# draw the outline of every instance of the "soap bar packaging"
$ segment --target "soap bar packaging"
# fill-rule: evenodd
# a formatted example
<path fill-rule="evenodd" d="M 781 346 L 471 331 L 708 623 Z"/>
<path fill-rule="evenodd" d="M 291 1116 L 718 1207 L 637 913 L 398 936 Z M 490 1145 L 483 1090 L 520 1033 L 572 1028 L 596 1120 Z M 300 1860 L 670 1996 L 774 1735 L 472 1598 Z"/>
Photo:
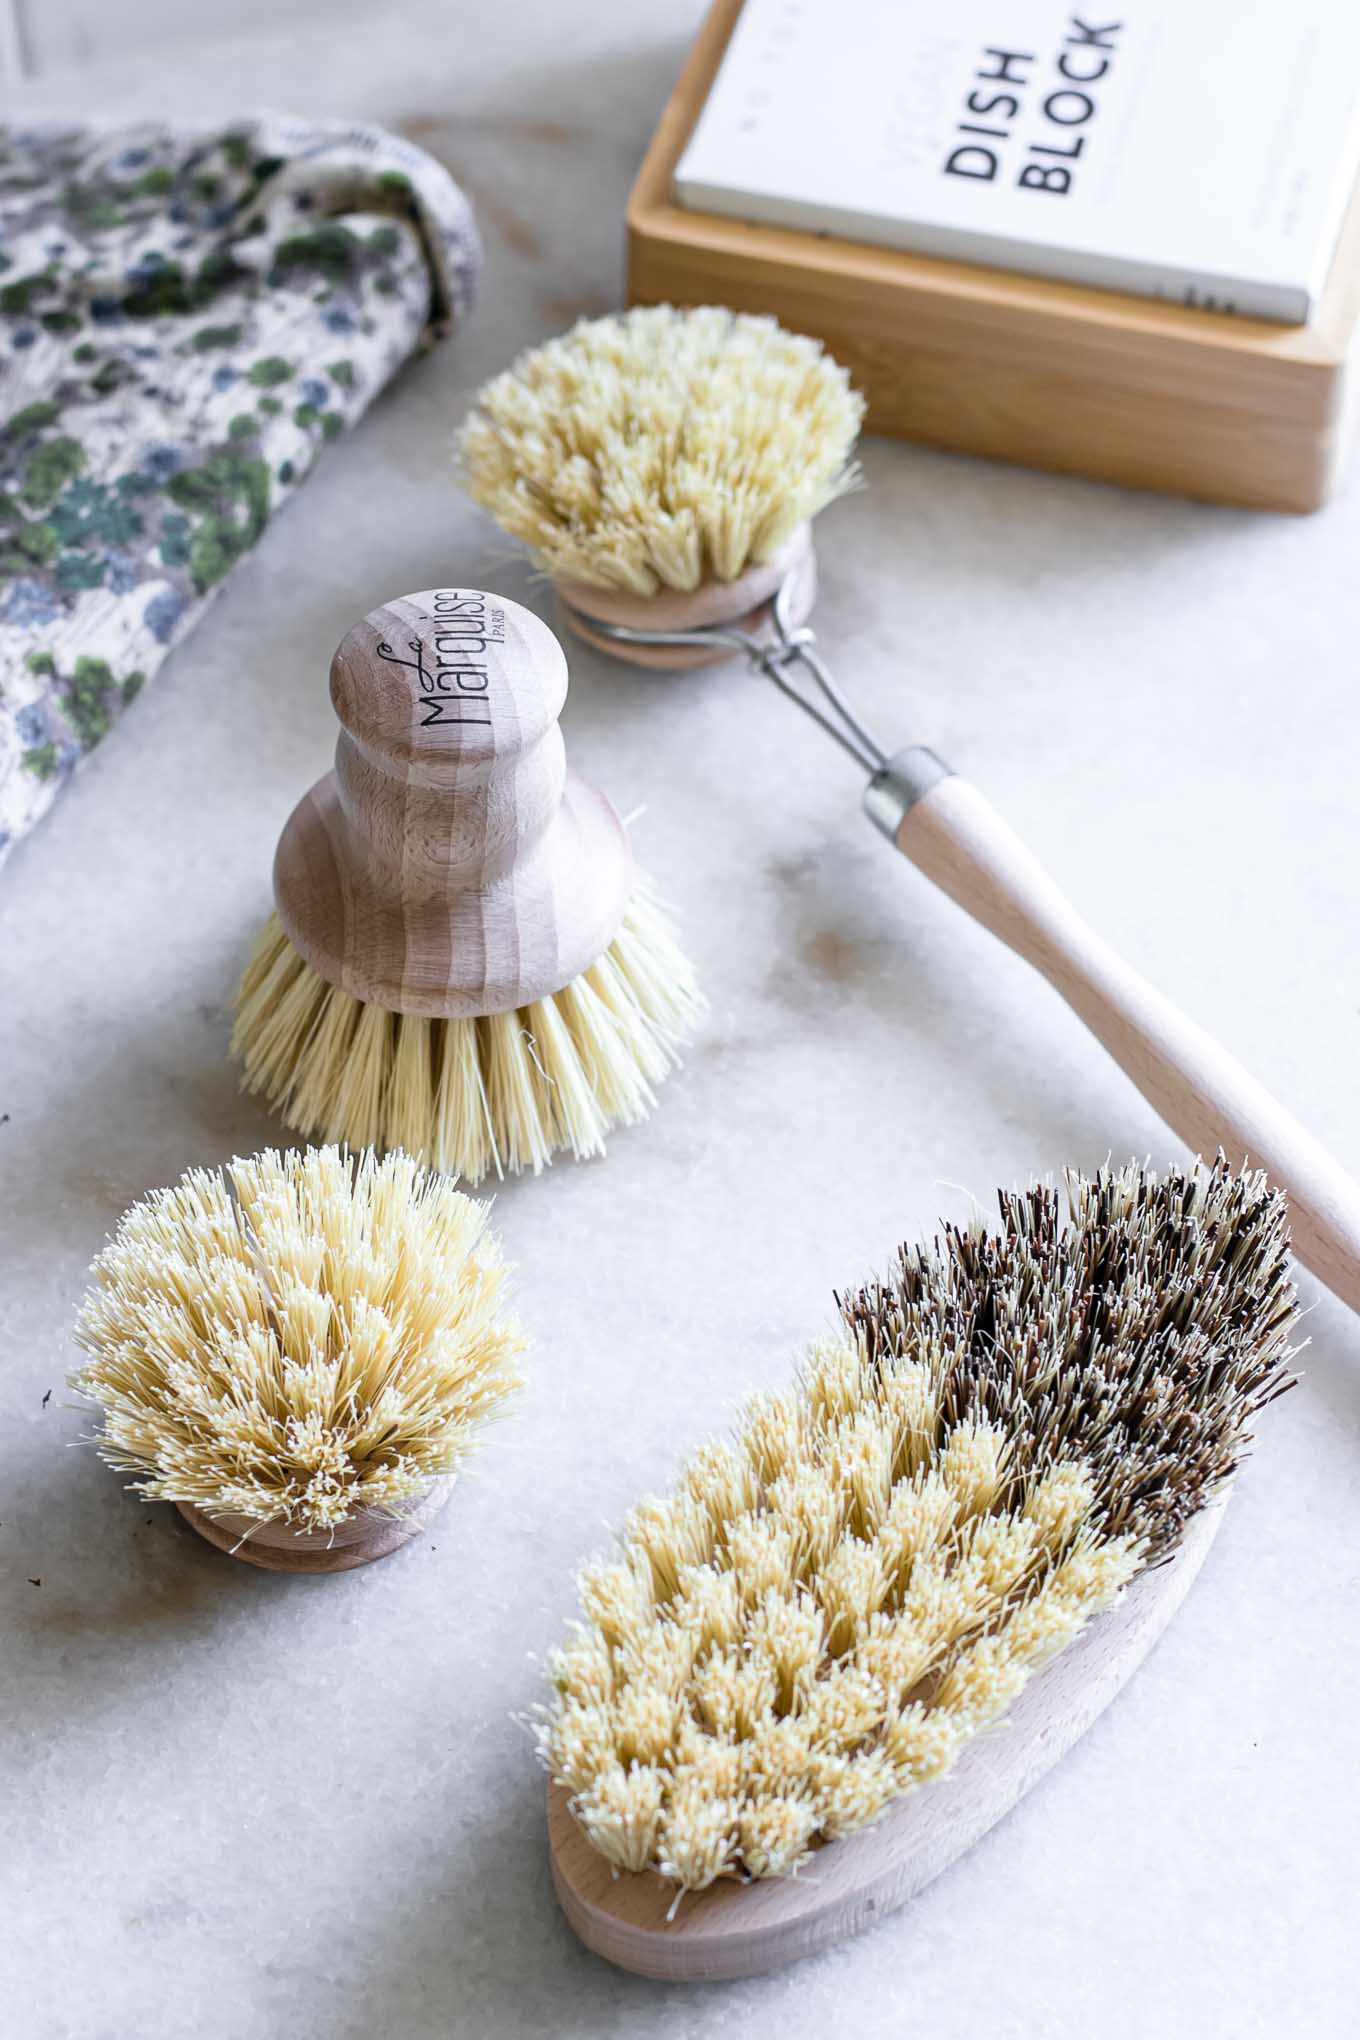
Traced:
<path fill-rule="evenodd" d="M 746 0 L 712 91 L 676 173 L 675 196 L 686 207 L 1283 322 L 1305 323 L 1319 303 L 1360 159 L 1360 6 L 1344 0 L 1090 0 L 1075 10 L 1061 0 Z"/>

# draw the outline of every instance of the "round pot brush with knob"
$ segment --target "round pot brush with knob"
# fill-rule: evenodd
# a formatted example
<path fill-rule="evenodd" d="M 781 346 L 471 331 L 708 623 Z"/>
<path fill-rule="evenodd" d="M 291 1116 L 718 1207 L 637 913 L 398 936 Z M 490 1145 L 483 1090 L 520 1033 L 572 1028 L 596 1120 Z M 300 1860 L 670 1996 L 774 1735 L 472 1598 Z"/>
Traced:
<path fill-rule="evenodd" d="M 169 1501 L 207 1541 L 261 1568 L 292 1572 L 345 1571 L 393 1552 L 419 1533 L 441 1504 L 479 1429 L 520 1386 L 515 1364 L 525 1342 L 504 1305 L 504 1271 L 485 1208 L 403 1155 L 350 1157 L 333 1148 L 240 1158 L 224 1170 L 196 1170 L 130 1207 L 95 1264 L 76 1333 L 88 1356 L 71 1385 L 103 1413 L 97 1450 L 145 1498 Z"/>
<path fill-rule="evenodd" d="M 855 480 L 852 458 L 861 412 L 842 371 L 813 340 L 787 334 L 774 321 L 708 307 L 686 312 L 662 305 L 580 324 L 564 337 L 531 350 L 481 392 L 458 440 L 463 486 L 509 531 L 522 538 L 555 584 L 568 625 L 591 643 L 639 665 L 678 669 L 739 657 L 801 707 L 868 775 L 863 804 L 871 820 L 925 876 L 1045 976 L 1193 1152 L 1258 1164 L 1289 1197 L 1292 1244 L 1299 1259 L 1353 1308 L 1360 1309 L 1360 1185 L 1224 1048 L 1159 993 L 1088 926 L 983 795 L 920 743 L 890 753 L 868 728 L 826 669 L 808 624 L 813 576 L 808 519 Z"/>
<path fill-rule="evenodd" d="M 471 589 L 443 589 L 407 596 L 372 613 L 348 633 L 331 662 L 330 694 L 341 725 L 333 769 L 297 805 L 280 839 L 274 870 L 276 911 L 264 928 L 239 991 L 233 1041 L 248 1089 L 264 1093 L 289 1126 L 306 1135 L 357 1146 L 395 1147 L 475 1183 L 490 1171 L 538 1170 L 562 1147 L 581 1157 L 602 1153 L 608 1128 L 644 1117 L 700 1007 L 693 977 L 664 916 L 634 868 L 625 829 L 605 797 L 567 769 L 558 718 L 567 692 L 567 664 L 554 633 L 521 605 Z"/>
<path fill-rule="evenodd" d="M 1089 1726 L 1141 1663 L 1183 1599 L 1211 1543 L 1255 1414 L 1288 1387 L 1294 1307 L 1283 1196 L 1223 1166 L 1160 1179 L 1139 1167 L 1068 1179 L 1069 1225 L 1051 1188 L 1001 1196 L 1001 1228 L 947 1228 L 932 1250 L 904 1249 L 895 1278 L 840 1298 L 841 1336 L 813 1351 L 796 1385 L 753 1403 L 730 1441 L 697 1452 L 667 1499 L 643 1501 L 625 1522 L 617 1555 L 588 1567 L 579 1580 L 583 1622 L 551 1666 L 555 1695 L 540 1720 L 554 1886 L 570 1924 L 591 1949 L 630 1971 L 674 1981 L 719 1981 L 778 1967 L 864 1929 L 918 1891 L 1000 1819 Z"/>

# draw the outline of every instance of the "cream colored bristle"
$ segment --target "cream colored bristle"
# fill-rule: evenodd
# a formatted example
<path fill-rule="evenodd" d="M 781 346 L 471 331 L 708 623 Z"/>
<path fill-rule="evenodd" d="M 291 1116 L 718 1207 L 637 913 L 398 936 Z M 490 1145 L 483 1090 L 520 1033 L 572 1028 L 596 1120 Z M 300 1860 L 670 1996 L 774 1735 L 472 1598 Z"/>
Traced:
<path fill-rule="evenodd" d="M 540 1752 L 590 1841 L 620 1871 L 652 1870 L 684 1892 L 727 1878 L 788 1876 L 815 1847 L 872 1823 L 899 1797 L 936 1779 L 1147 1562 L 1173 1552 L 1186 1522 L 1233 1472 L 1252 1414 L 1286 1386 L 1292 1309 L 1283 1200 L 1261 1178 L 1219 1166 L 1165 1181 L 1137 1168 L 1069 1182 L 1073 1224 L 1063 1229 L 1051 1190 L 1003 1198 L 1002 1234 L 949 1230 L 934 1253 L 905 1253 L 899 1277 L 844 1301 L 845 1337 L 813 1351 L 797 1389 L 752 1404 L 733 1443 L 699 1453 L 668 1500 L 643 1502 L 626 1522 L 620 1556 L 589 1568 L 579 1583 L 585 1626 L 553 1662 L 556 1699 L 540 1725 Z"/>
<path fill-rule="evenodd" d="M 566 335 L 528 351 L 481 391 L 456 443 L 460 476 L 467 490 L 554 577 L 650 596 L 663 587 L 691 591 L 707 578 L 729 581 L 775 555 L 797 526 L 855 484 L 851 457 L 864 409 L 845 372 L 813 339 L 786 332 L 773 319 L 709 307 L 684 311 L 661 305 L 580 323 Z"/>
<path fill-rule="evenodd" d="M 330 1530 L 360 1509 L 397 1512 L 462 1463 L 479 1428 L 519 1385 L 515 1362 L 524 1342 L 502 1305 L 503 1268 L 482 1207 L 404 1155 L 350 1157 L 330 1147 L 299 1154 L 268 1151 L 219 1171 L 198 1170 L 131 1207 L 96 1263 L 76 1333 L 89 1358 L 71 1381 L 104 1415 L 97 1449 L 142 1495 L 312 1531 Z"/>
<path fill-rule="evenodd" d="M 461 1173 L 475 1183 L 491 1170 L 500 1171 L 500 1155 L 489 1111 L 477 1025 L 443 1022 L 433 1052 L 437 1075 L 432 1132 L 425 1141 L 431 1155 L 463 1157 Z"/>
<path fill-rule="evenodd" d="M 396 1014 L 360 1002 L 323 979 L 294 950 L 276 914 L 269 917 L 242 980 L 231 1046 L 243 1062 L 245 1087 L 264 1094 L 286 1123 L 301 1134 L 351 1145 L 398 1148 L 439 1169 L 475 1183 L 488 1174 L 542 1169 L 561 1148 L 581 1158 L 601 1154 L 609 1128 L 641 1121 L 702 1008 L 693 974 L 657 904 L 639 884 L 610 947 L 578 980 L 521 1010 L 472 1019 L 432 1019 Z"/>

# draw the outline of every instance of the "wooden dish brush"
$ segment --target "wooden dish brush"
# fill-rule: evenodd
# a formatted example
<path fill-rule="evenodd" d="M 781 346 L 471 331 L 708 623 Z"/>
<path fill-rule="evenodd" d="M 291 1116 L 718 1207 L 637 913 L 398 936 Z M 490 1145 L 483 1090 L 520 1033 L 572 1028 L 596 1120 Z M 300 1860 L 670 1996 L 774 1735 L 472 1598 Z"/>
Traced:
<path fill-rule="evenodd" d="M 403 1155 L 349 1157 L 331 1148 L 297 1153 L 266 1152 L 218 1171 L 196 1170 L 131 1207 L 93 1266 L 94 1283 L 77 1320 L 77 1338 L 89 1356 L 71 1384 L 104 1415 L 98 1452 L 146 1498 L 169 1501 L 207 1541 L 256 1566 L 285 1572 L 337 1572 L 384 1557 L 415 1537 L 441 1504 L 478 1431 L 520 1385 L 515 1364 L 524 1340 L 503 1307 L 504 1272 L 485 1209 Z"/>
<path fill-rule="evenodd" d="M 457 442 L 461 477 L 469 493 L 528 548 L 554 581 L 569 625 L 594 644 L 642 666 L 691 667 L 738 656 L 795 702 L 870 775 L 863 802 L 871 819 L 930 880 L 1044 975 L 1194 1153 L 1252 1162 L 1289 1195 L 1293 1251 L 1337 1295 L 1360 1310 L 1360 1186 L 1230 1054 L 1130 967 L 1081 918 L 984 796 L 921 744 L 889 755 L 832 680 L 805 622 L 814 585 L 808 519 L 857 480 L 851 457 L 863 410 L 843 370 L 812 340 L 786 333 L 772 320 L 707 307 L 687 312 L 662 305 L 580 324 L 564 337 L 529 351 L 481 392 Z"/>
<path fill-rule="evenodd" d="M 352 1145 L 397 1148 L 475 1183 L 490 1171 L 538 1170 L 563 1146 L 579 1157 L 602 1153 L 608 1128 L 644 1118 L 700 1006 L 693 977 L 664 916 L 634 869 L 624 827 L 605 798 L 567 769 L 558 719 L 567 691 L 567 665 L 555 635 L 524 607 L 476 590 L 415 593 L 374 611 L 346 635 L 331 664 L 331 697 L 342 727 L 333 768 L 295 808 L 279 843 L 274 872 L 276 911 L 265 925 L 239 989 L 233 1043 L 248 1089 L 262 1092 L 299 1133 Z"/>
<path fill-rule="evenodd" d="M 697 1453 L 668 1500 L 643 1502 L 626 1521 L 620 1553 L 581 1575 L 582 1626 L 553 1662 L 554 1699 L 540 1721 L 554 1887 L 570 1924 L 592 1950 L 641 1975 L 678 1981 L 728 1979 L 780 1966 L 859 1931 L 913 1895 L 992 1826 L 1085 1730 L 1136 1669 L 1182 1600 L 1207 1552 L 1254 1413 L 1287 1388 L 1294 1307 L 1283 1196 L 1220 1165 L 1159 1180 L 1139 1167 L 1069 1180 L 1070 1226 L 1049 1188 L 1001 1197 L 1001 1230 L 947 1228 L 932 1252 L 904 1249 L 895 1279 L 841 1298 L 842 1336 L 812 1353 L 795 1388 L 753 1403 L 732 1441 Z"/>

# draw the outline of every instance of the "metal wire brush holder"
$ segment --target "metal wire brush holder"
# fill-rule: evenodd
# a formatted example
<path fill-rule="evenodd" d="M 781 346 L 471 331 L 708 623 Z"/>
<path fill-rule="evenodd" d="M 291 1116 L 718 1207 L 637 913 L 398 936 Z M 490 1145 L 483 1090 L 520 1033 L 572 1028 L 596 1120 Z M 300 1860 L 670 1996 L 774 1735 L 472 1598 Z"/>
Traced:
<path fill-rule="evenodd" d="M 890 754 L 840 686 L 817 649 L 816 633 L 809 623 L 796 621 L 792 613 L 798 576 L 790 572 L 783 577 L 762 615 L 763 633 L 734 624 L 652 630 L 589 618 L 589 634 L 624 649 L 690 651 L 710 662 L 715 651 L 724 649 L 744 659 L 753 672 L 769 680 L 870 776 L 863 798 L 864 811 L 888 839 L 895 840 L 907 811 L 953 769 L 926 746 L 914 745 Z M 576 618 L 575 606 L 564 596 L 567 608 Z M 794 675 L 805 675 L 805 686 L 797 685 Z"/>
<path fill-rule="evenodd" d="M 752 569 L 729 592 L 706 584 L 689 597 L 668 592 L 656 600 L 657 626 L 648 628 L 646 598 L 603 598 L 574 584 L 556 584 L 574 630 L 601 648 L 644 664 L 702 665 L 730 652 L 771 682 L 870 776 L 862 800 L 868 816 L 907 858 L 969 914 L 1043 974 L 1193 1152 L 1258 1167 L 1289 1197 L 1293 1248 L 1298 1258 L 1354 1309 L 1360 1310 L 1360 1186 L 1310 1133 L 1209 1035 L 1122 959 L 1081 917 L 1040 864 L 981 793 L 924 745 L 889 753 L 834 680 L 807 620 L 816 573 L 804 531 L 768 568 Z M 737 614 L 712 618 L 713 603 L 726 598 Z M 710 612 L 687 624 L 686 606 Z"/>

